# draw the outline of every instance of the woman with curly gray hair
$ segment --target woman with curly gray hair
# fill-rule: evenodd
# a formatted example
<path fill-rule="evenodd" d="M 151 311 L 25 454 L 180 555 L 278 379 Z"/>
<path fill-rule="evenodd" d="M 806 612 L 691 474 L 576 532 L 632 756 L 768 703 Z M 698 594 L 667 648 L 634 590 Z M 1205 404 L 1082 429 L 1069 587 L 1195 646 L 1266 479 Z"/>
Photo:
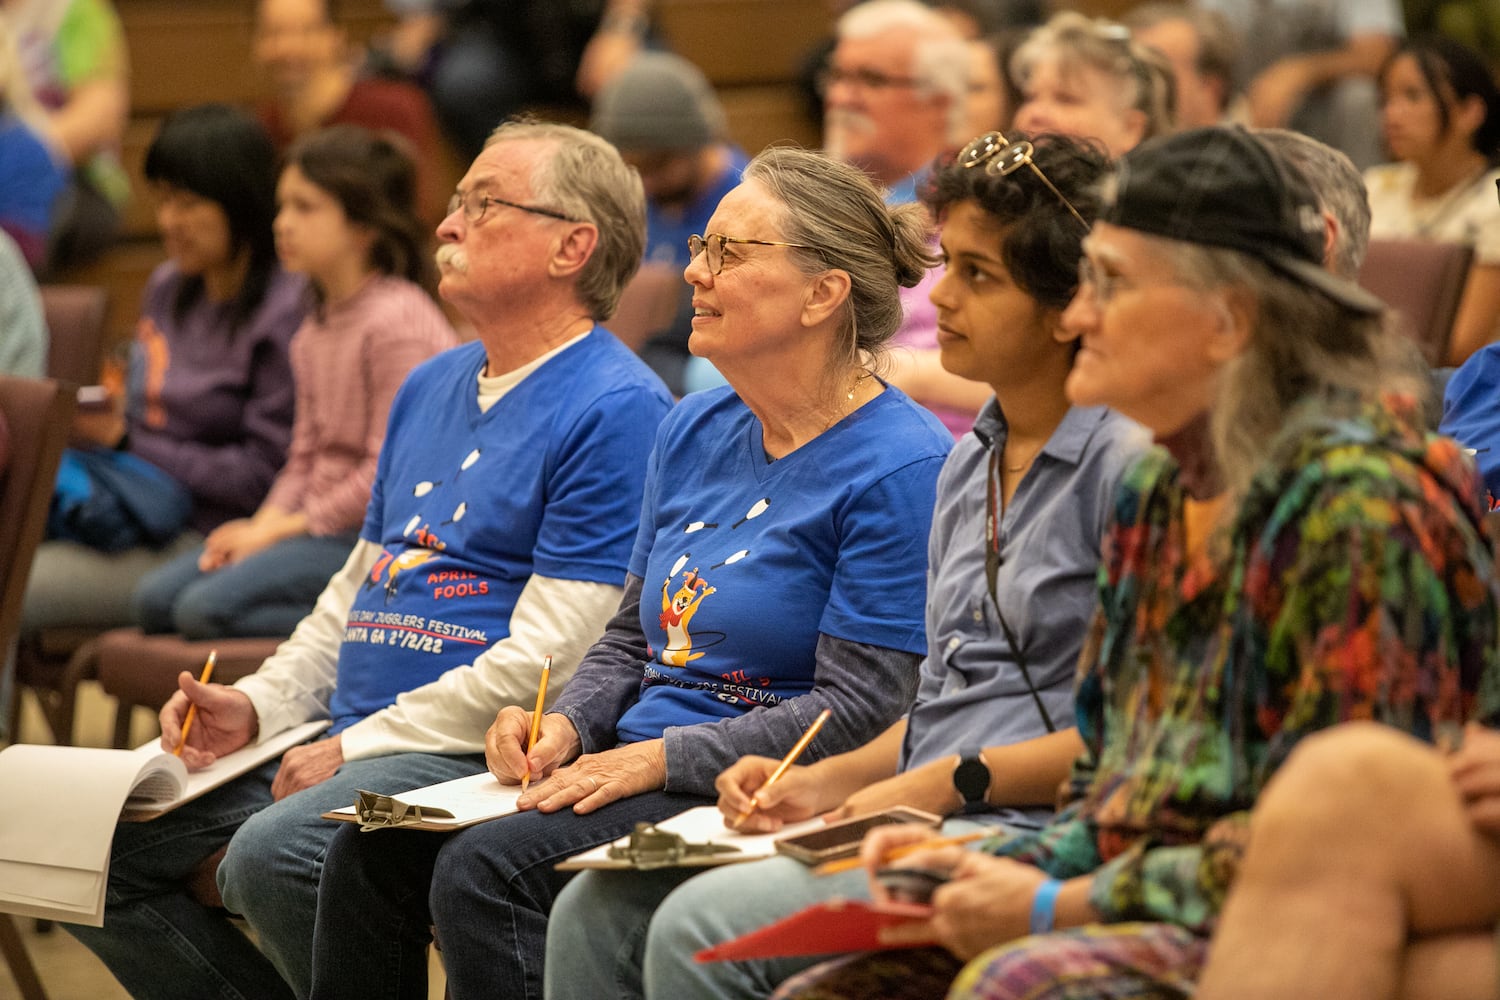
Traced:
<path fill-rule="evenodd" d="M 1175 82 L 1169 65 L 1159 53 L 1132 40 L 1129 31 L 1119 24 L 1069 11 L 1057 14 L 1029 36 L 1011 56 L 1010 71 L 1023 96 L 1014 116 L 1015 128 L 1032 132 L 1048 131 L 1095 140 L 1113 157 L 1117 157 L 1144 140 L 1171 132 L 1176 126 Z"/>

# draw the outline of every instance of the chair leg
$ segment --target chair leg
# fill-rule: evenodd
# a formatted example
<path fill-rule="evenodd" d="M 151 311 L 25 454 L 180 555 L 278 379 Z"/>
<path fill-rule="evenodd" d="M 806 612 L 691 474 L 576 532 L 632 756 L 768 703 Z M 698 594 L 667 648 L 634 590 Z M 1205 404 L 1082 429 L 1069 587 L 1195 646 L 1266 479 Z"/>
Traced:
<path fill-rule="evenodd" d="M 47 996 L 13 919 L 9 914 L 0 914 L 0 952 L 19 988 L 22 1000 L 47 1000 Z"/>
<path fill-rule="evenodd" d="M 112 746 L 117 749 L 129 749 L 130 732 L 134 705 L 118 700 L 115 714 L 113 740 Z"/>
<path fill-rule="evenodd" d="M 8 714 L 6 734 L 6 738 L 13 743 L 19 739 L 22 709 L 21 707 L 25 689 L 23 685 L 16 683 L 11 688 L 11 701 L 8 707 Z"/>
<path fill-rule="evenodd" d="M 55 740 L 60 745 L 72 745 L 78 686 L 84 681 L 97 678 L 99 645 L 96 640 L 89 640 L 75 650 L 70 657 L 61 676 L 55 698 L 48 716 Z"/>

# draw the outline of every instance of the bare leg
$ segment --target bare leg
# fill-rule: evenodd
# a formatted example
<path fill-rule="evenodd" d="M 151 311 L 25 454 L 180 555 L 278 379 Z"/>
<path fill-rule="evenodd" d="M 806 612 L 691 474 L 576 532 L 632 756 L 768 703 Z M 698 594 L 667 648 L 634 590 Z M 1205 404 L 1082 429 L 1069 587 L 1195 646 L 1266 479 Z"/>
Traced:
<path fill-rule="evenodd" d="M 1488 962 L 1458 978 L 1471 982 L 1488 967 L 1493 998 L 1494 956 L 1492 929 L 1500 915 L 1500 843 L 1474 831 L 1441 757 L 1429 747 L 1389 727 L 1364 723 L 1342 726 L 1306 740 L 1270 784 L 1255 809 L 1249 850 L 1223 913 L 1198 993 L 1198 1000 L 1276 1000 L 1289 996 L 1318 997 L 1322 1000 L 1377 1000 L 1402 996 L 1403 981 L 1413 984 L 1412 997 L 1460 997 L 1427 973 L 1418 981 L 1419 965 L 1445 968 L 1467 954 L 1482 935 Z M 1408 949 L 1408 938 L 1438 938 L 1428 947 Z"/>
<path fill-rule="evenodd" d="M 1494 933 L 1457 933 L 1417 941 L 1408 947 L 1399 996 L 1404 1000 L 1491 1000 L 1500 995 L 1500 971 L 1497 967 L 1496 940 Z"/>

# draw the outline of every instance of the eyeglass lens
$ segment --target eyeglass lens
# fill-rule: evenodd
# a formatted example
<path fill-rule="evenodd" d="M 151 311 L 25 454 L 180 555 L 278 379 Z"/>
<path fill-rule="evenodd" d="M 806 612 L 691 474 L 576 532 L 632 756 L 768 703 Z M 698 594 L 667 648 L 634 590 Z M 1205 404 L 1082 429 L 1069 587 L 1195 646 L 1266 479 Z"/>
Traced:
<path fill-rule="evenodd" d="M 1113 291 L 1112 283 L 1106 275 L 1094 266 L 1092 261 L 1086 256 L 1079 258 L 1078 269 L 1078 278 L 1080 292 L 1085 285 L 1092 288 L 1096 303 L 1101 306 L 1107 303 Z"/>
<path fill-rule="evenodd" d="M 888 88 L 913 86 L 917 82 L 914 78 L 897 76 L 866 67 L 847 69 L 835 66 L 828 66 L 819 72 L 816 82 L 821 93 L 826 94 L 834 85 L 842 83 L 860 90 L 880 90 Z"/>
<path fill-rule="evenodd" d="M 705 263 L 711 275 L 718 275 L 722 269 L 724 241 L 723 237 L 716 234 L 710 234 L 707 238 L 697 235 L 690 236 L 688 241 L 689 257 L 690 262 L 697 257 L 699 253 L 705 253 Z"/>

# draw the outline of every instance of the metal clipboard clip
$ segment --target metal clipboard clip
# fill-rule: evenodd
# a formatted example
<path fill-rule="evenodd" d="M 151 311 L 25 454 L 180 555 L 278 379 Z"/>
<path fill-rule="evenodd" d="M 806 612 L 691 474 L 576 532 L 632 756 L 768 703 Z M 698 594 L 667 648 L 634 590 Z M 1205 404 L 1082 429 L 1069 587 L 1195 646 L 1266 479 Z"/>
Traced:
<path fill-rule="evenodd" d="M 634 869 L 649 870 L 680 865 L 689 859 L 725 853 L 738 853 L 740 849 L 736 846 L 708 843 L 698 844 L 689 843 L 680 835 L 658 829 L 654 824 L 642 822 L 636 824 L 626 845 L 609 847 L 608 856 L 611 860 L 627 861 Z"/>
<path fill-rule="evenodd" d="M 392 797 L 358 789 L 355 809 L 361 832 L 369 832 L 374 830 L 418 825 L 426 819 L 436 818 L 453 819 L 453 813 L 445 809 L 407 804 Z"/>

